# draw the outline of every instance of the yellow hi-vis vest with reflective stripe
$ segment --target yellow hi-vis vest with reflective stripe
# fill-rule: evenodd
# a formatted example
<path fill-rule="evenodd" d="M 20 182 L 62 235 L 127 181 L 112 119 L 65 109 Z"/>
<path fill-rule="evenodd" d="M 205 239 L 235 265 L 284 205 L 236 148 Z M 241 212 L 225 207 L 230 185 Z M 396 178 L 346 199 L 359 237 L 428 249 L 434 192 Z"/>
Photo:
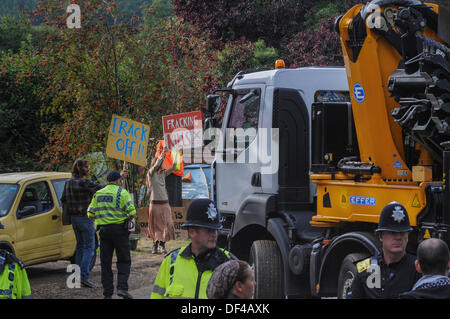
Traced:
<path fill-rule="evenodd" d="M 207 269 L 202 272 L 198 270 L 194 256 L 189 252 L 186 257 L 186 251 L 189 245 L 175 250 L 167 254 L 160 267 L 155 281 L 150 299 L 191 299 L 195 298 L 202 299 L 207 299 L 206 288 L 214 269 Z M 216 254 L 221 257 L 216 259 L 217 264 L 214 268 L 220 264 L 236 257 L 224 249 L 217 248 Z"/>
<path fill-rule="evenodd" d="M 0 299 L 14 299 L 31 298 L 31 290 L 27 274 L 23 264 L 19 261 L 15 261 L 16 257 L 10 255 L 7 251 L 6 254 L 0 254 L 0 263 L 4 264 L 2 268 L 3 270 L 0 274 Z M 10 261 L 13 259 L 13 262 Z"/>
<path fill-rule="evenodd" d="M 179 151 L 173 150 L 171 153 L 172 159 L 174 162 L 176 158 L 177 163 L 175 169 L 176 170 L 180 170 L 181 166 L 181 152 Z"/>
<path fill-rule="evenodd" d="M 136 214 L 136 210 L 132 202 L 130 194 L 124 189 L 116 185 L 112 185 L 110 184 L 95 193 L 88 209 L 88 217 L 95 217 L 97 225 L 120 224 L 124 222 L 128 217 Z"/>

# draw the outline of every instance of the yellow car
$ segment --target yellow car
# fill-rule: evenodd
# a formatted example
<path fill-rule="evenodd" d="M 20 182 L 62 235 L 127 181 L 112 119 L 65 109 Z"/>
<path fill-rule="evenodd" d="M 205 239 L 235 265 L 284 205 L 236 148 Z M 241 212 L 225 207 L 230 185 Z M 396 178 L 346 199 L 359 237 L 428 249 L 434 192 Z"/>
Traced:
<path fill-rule="evenodd" d="M 62 225 L 62 211 L 60 199 L 66 181 L 71 177 L 71 173 L 51 172 L 24 172 L 22 173 L 12 173 L 0 174 L 0 248 L 13 252 L 25 265 L 29 265 L 64 259 L 72 259 L 75 252 L 76 241 L 72 225 Z M 95 255 L 92 262 L 95 262 Z"/>

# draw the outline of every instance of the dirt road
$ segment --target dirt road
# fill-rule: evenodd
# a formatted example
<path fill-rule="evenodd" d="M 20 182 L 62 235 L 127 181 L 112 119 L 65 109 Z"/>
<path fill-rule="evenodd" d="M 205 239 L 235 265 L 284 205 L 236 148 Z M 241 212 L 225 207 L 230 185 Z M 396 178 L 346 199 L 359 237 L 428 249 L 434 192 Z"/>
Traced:
<path fill-rule="evenodd" d="M 67 267 L 70 261 L 61 261 L 48 263 L 27 267 L 27 272 L 31 287 L 33 299 L 102 299 L 101 273 L 99 255 L 97 257 L 96 264 L 91 273 L 90 278 L 95 284 L 95 288 L 68 288 L 66 282 L 71 273 L 67 272 Z M 131 252 L 132 260 L 131 272 L 129 280 L 129 292 L 137 299 L 149 299 L 151 292 L 153 283 L 160 265 L 164 256 L 161 254 L 151 254 L 152 243 L 150 239 L 141 239 L 136 250 Z M 189 241 L 181 240 L 177 240 L 166 243 L 168 251 L 172 249 L 186 245 Z M 115 275 L 114 284 L 116 287 L 117 279 L 117 272 L 114 256 L 113 263 L 113 271 Z M 120 298 L 116 294 L 112 298 Z"/>

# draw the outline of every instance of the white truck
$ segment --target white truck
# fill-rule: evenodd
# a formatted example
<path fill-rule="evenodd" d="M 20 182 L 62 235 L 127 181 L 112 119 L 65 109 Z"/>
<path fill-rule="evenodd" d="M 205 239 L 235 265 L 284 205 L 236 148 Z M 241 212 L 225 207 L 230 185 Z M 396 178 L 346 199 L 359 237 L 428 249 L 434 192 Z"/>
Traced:
<path fill-rule="evenodd" d="M 314 162 L 331 161 L 330 154 L 323 154 L 324 140 L 312 140 L 312 130 L 324 130 L 323 125 L 328 126 L 336 122 L 347 132 L 335 140 L 336 145 L 327 145 L 343 155 L 350 156 L 357 152 L 353 123 L 346 71 L 343 67 L 307 67 L 294 69 L 277 69 L 237 74 L 226 89 L 217 90 L 207 97 L 207 108 L 213 117 L 220 103 L 219 91 L 229 94 L 220 132 L 216 137 L 215 157 L 212 166 L 212 187 L 213 198 L 222 216 L 224 228 L 219 235 L 219 244 L 228 248 L 239 258 L 249 261 L 254 267 L 257 284 L 255 298 L 282 298 L 292 296 L 310 296 L 315 294 L 318 272 L 314 269 L 311 273 L 309 266 L 315 241 L 322 240 L 326 235 L 324 230 L 312 227 L 309 222 L 315 213 L 315 186 L 309 178 L 313 156 L 317 157 Z M 312 128 L 313 106 L 317 116 L 322 117 L 321 108 L 325 104 L 336 108 L 340 112 L 329 112 Z M 205 128 L 215 125 L 215 118 L 211 117 L 205 121 Z"/>

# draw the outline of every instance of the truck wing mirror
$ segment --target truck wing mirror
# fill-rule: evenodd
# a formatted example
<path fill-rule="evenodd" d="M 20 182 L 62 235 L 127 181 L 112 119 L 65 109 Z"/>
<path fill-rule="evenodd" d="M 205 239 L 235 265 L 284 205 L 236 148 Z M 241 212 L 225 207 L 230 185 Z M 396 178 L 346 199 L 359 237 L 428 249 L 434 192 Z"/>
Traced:
<path fill-rule="evenodd" d="M 209 144 L 215 140 L 215 136 L 214 129 L 216 128 L 217 120 L 213 118 L 209 117 L 207 119 L 206 117 L 204 124 L 203 145 L 205 146 Z"/>
<path fill-rule="evenodd" d="M 213 94 L 211 94 L 207 96 L 207 110 L 212 116 L 216 112 L 220 105 L 221 99 L 219 95 Z"/>
<path fill-rule="evenodd" d="M 253 90 L 251 91 L 240 99 L 239 102 L 240 103 L 244 103 L 254 96 L 257 96 L 258 94 L 259 93 L 255 90 Z"/>

